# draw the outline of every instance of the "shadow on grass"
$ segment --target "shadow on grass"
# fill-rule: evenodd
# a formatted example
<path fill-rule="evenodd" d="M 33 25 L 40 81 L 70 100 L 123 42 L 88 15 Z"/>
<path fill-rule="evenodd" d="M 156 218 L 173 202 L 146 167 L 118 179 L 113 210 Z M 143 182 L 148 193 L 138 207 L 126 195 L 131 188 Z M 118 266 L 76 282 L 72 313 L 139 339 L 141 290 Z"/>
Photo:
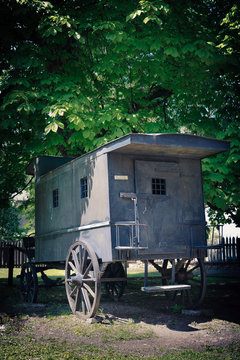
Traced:
<path fill-rule="evenodd" d="M 240 279 L 218 278 L 214 277 L 208 278 L 208 285 L 206 297 L 201 308 L 207 310 L 204 315 L 198 316 L 187 316 L 181 314 L 181 308 L 175 307 L 169 301 L 164 294 L 154 293 L 149 294 L 141 292 L 140 288 L 143 286 L 143 279 L 133 279 L 130 277 L 124 294 L 121 300 L 117 302 L 112 301 L 105 295 L 103 289 L 99 312 L 101 314 L 110 314 L 114 317 L 125 318 L 130 318 L 137 323 L 143 321 L 150 324 L 163 324 L 172 329 L 185 332 L 197 330 L 189 325 L 194 321 L 199 323 L 208 319 L 216 318 L 240 324 L 239 298 L 240 290 Z M 17 314 L 43 316 L 49 316 L 49 317 L 72 314 L 68 305 L 64 286 L 62 285 L 49 288 L 45 287 L 41 279 L 40 281 L 37 304 L 33 304 L 23 303 L 20 294 L 18 287 L 18 279 L 14 278 L 14 286 L 7 286 L 7 279 L 0 279 L 0 312 L 5 313 L 11 316 Z M 157 280 L 152 278 L 149 285 L 155 285 Z M 54 280 L 56 277 L 49 277 Z"/>
<path fill-rule="evenodd" d="M 19 288 L 19 280 L 14 277 L 13 286 L 7 286 L 7 279 L 0 279 L 0 312 L 5 313 L 11 316 L 17 314 L 30 315 L 35 314 L 38 316 L 55 316 L 62 315 L 71 314 L 67 301 L 64 285 L 56 286 L 48 288 L 45 287 L 41 279 L 39 279 L 39 285 L 37 302 L 36 304 L 28 303 L 23 302 Z M 56 277 L 51 277 L 53 281 Z"/>

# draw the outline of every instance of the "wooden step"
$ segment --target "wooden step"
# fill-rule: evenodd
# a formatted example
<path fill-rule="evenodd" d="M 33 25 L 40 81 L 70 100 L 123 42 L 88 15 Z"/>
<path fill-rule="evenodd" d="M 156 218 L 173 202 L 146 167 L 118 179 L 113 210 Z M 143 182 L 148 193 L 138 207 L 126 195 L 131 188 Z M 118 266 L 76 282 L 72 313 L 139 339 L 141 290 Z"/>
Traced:
<path fill-rule="evenodd" d="M 157 286 L 153 286 L 141 287 L 141 291 L 149 293 L 156 292 L 176 291 L 181 290 L 189 290 L 191 289 L 191 285 L 184 284 L 181 284 L 177 285 L 169 285 Z"/>
<path fill-rule="evenodd" d="M 123 251 L 121 250 L 144 250 L 148 249 L 148 247 L 134 246 L 116 246 L 115 249 Z"/>

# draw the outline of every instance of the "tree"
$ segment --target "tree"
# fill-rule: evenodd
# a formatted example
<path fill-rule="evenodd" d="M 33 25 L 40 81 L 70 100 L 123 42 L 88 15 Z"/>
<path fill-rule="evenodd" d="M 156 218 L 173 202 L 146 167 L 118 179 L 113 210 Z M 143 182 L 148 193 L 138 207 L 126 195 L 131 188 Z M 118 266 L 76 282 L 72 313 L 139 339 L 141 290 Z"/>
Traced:
<path fill-rule="evenodd" d="M 90 1 L 62 0 L 41 1 L 37 0 L 2 0 L 3 31 L 5 35 L 1 47 L 1 107 L 2 113 L 1 134 L 2 168 L 9 167 L 7 177 L 3 178 L 1 197 L 6 199 L 24 183 L 23 168 L 29 158 L 41 152 L 48 154 L 79 155 L 121 135 L 131 132 L 172 132 L 183 131 L 201 135 L 228 138 L 239 131 L 236 115 L 238 83 L 235 77 L 238 64 L 236 59 L 238 23 L 234 2 L 207 0 L 196 2 L 190 0 L 140 1 L 94 0 Z M 229 213 L 232 218 L 239 205 L 235 187 L 238 175 L 233 165 L 237 158 L 233 156 L 228 158 L 226 166 L 218 162 L 205 162 L 205 175 L 208 180 L 206 190 L 206 200 L 218 214 L 233 207 L 233 212 Z M 211 173 L 216 173 L 216 165 L 222 177 L 214 178 Z M 228 191 L 222 186 L 227 176 L 228 181 Z M 234 152 L 240 149 L 236 138 Z M 236 23 L 232 30 L 232 16 Z M 21 150 L 16 160 L 13 155 Z M 232 38 L 225 38 L 230 31 Z M 235 50 L 229 53 L 230 46 Z M 237 200 L 232 204 L 232 197 Z"/>
<path fill-rule="evenodd" d="M 0 241 L 10 241 L 19 240 L 21 232 L 19 220 L 19 213 L 15 205 L 13 203 L 9 208 L 5 209 L 0 209 Z"/>
<path fill-rule="evenodd" d="M 222 57 L 217 75 L 215 79 L 212 103 L 214 106 L 214 122 L 220 125 L 217 131 L 218 138 L 229 140 L 231 144 L 231 150 L 229 154 L 225 155 L 219 155 L 216 159 L 206 160 L 204 164 L 205 186 L 205 191 L 207 203 L 211 210 L 210 215 L 213 220 L 228 222 L 233 221 L 239 228 L 240 224 L 240 193 L 239 189 L 240 171 L 240 121 L 239 117 L 240 99 L 240 76 L 239 72 L 240 46 L 240 25 L 239 8 L 237 4 L 233 4 L 222 20 L 220 30 L 217 38 L 218 42 L 217 47 L 221 49 L 221 53 Z"/>

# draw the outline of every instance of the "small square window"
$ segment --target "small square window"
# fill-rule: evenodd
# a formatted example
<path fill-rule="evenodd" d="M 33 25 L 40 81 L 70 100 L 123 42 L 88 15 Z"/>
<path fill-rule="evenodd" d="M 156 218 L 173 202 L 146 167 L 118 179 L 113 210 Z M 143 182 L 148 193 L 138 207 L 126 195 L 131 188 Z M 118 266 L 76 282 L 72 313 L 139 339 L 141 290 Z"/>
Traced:
<path fill-rule="evenodd" d="M 55 208 L 59 206 L 59 196 L 58 189 L 54 189 L 56 190 L 53 190 L 52 194 L 53 204 L 53 208 Z"/>
<path fill-rule="evenodd" d="M 152 178 L 152 194 L 157 195 L 166 195 L 166 181 L 165 179 L 157 178 Z"/>
<path fill-rule="evenodd" d="M 81 198 L 85 198 L 88 197 L 88 187 L 87 178 L 85 178 L 87 177 L 83 178 L 80 180 L 81 192 Z"/>

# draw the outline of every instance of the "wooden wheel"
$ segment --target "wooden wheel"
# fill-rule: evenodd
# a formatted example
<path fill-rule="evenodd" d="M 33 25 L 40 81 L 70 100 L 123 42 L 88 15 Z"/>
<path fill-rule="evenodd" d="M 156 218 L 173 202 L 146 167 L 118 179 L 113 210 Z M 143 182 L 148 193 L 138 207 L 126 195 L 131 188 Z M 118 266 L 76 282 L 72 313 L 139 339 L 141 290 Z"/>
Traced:
<path fill-rule="evenodd" d="M 20 276 L 20 291 L 24 302 L 35 303 L 37 299 L 38 287 L 38 280 L 36 270 L 34 265 L 30 262 L 26 263 L 23 263 Z"/>
<path fill-rule="evenodd" d="M 105 290 L 106 294 L 112 298 L 113 300 L 117 301 L 122 297 L 126 285 L 126 281 L 109 281 L 104 283 Z M 126 276 L 123 266 L 121 262 L 118 262 L 114 263 L 109 263 L 103 275 L 103 279 L 106 278 L 125 278 Z"/>
<path fill-rule="evenodd" d="M 100 274 L 98 261 L 95 253 L 89 244 L 83 241 L 76 241 L 70 248 L 66 259 L 65 274 L 65 282 L 66 292 L 69 304 L 72 311 L 75 314 L 79 312 L 88 317 L 93 317 L 96 313 L 98 309 L 100 301 L 100 291 L 101 287 L 100 280 Z"/>
<path fill-rule="evenodd" d="M 186 284 L 191 285 L 191 290 L 181 291 L 181 298 L 182 304 L 188 307 L 193 309 L 199 307 L 204 299 L 206 291 L 206 273 L 203 260 L 199 258 L 192 259 L 177 259 L 175 262 L 175 284 Z M 172 260 L 164 260 L 163 265 L 163 285 L 167 285 L 171 283 L 172 265 Z M 178 302 L 179 298 L 177 295 L 177 292 L 166 292 L 166 295 L 170 300 Z"/>

